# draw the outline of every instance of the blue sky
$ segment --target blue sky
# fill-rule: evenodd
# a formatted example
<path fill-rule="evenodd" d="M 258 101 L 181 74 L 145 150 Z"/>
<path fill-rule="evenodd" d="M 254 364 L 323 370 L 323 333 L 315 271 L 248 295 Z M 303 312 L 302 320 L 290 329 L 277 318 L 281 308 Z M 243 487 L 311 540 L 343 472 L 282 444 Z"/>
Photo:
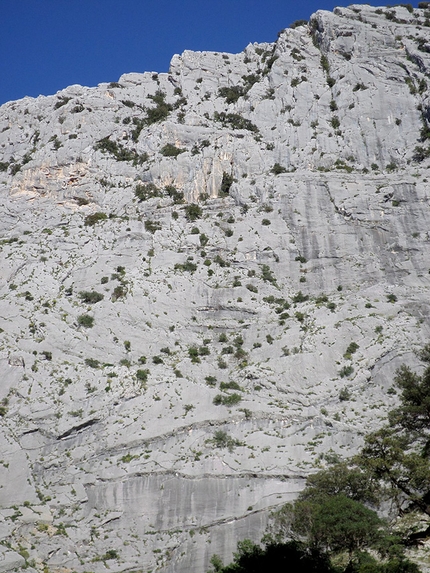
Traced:
<path fill-rule="evenodd" d="M 26 96 L 50 95 L 71 84 L 94 86 L 101 82 L 117 81 L 121 74 L 132 71 L 139 72 L 149 71 L 166 72 L 172 55 L 186 49 L 239 52 L 250 42 L 274 41 L 279 31 L 298 19 L 307 19 L 318 9 L 332 10 L 336 5 L 347 5 L 352 2 L 334 2 L 327 0 L 297 2 L 287 0 L 1 0 L 0 69 L 0 104 Z M 368 2 L 375 6 L 383 3 Z"/>

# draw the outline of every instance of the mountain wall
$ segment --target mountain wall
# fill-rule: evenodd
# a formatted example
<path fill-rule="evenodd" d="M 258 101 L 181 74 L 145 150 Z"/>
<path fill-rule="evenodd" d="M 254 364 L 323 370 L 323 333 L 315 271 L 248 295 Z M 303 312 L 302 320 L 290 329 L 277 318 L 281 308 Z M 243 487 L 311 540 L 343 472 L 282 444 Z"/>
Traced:
<path fill-rule="evenodd" d="M 270 510 L 296 497 L 308 475 L 336 457 L 352 455 L 397 401 L 392 379 L 399 364 L 418 365 L 415 353 L 429 339 L 429 129 L 430 9 L 351 7 L 313 14 L 308 24 L 281 31 L 276 42 L 250 45 L 240 54 L 188 52 L 173 57 L 168 74 L 133 73 L 94 88 L 71 86 L 53 96 L 9 102 L 0 108 L 0 557 L 0 571 L 25 567 L 46 573 L 124 571 L 198 573 L 207 570 L 212 553 L 229 560 L 238 540 L 248 537 L 258 541 L 264 531 Z"/>

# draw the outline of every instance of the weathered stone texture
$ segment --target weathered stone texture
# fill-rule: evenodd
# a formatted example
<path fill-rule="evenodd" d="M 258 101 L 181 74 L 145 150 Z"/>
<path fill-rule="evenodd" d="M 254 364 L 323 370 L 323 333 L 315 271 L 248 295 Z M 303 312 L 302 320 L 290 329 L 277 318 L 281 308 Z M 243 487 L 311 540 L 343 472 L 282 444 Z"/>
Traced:
<path fill-rule="evenodd" d="M 429 337 L 429 265 L 428 102 L 429 30 L 426 10 L 353 6 L 315 14 L 308 25 L 283 31 L 274 44 L 252 44 L 239 54 L 185 52 L 172 58 L 169 74 L 124 74 L 118 82 L 91 88 L 72 86 L 52 96 L 10 102 L 0 108 L 0 426 L 0 540 L 11 547 L 0 556 L 2 571 L 23 567 L 25 554 L 31 570 L 60 572 L 156 570 L 172 573 L 205 572 L 213 552 L 229 560 L 239 538 L 261 539 L 271 509 L 295 498 L 309 473 L 323 467 L 329 455 L 351 455 L 361 445 L 364 433 L 377 426 L 396 401 L 392 377 L 401 363 L 417 366 L 416 352 Z M 187 206 L 196 203 L 202 210 L 194 221 Z M 355 353 L 344 356 L 351 341 L 359 345 Z M 98 302 L 83 294 L 94 291 L 104 296 Z M 106 559 L 113 548 L 118 558 Z"/>

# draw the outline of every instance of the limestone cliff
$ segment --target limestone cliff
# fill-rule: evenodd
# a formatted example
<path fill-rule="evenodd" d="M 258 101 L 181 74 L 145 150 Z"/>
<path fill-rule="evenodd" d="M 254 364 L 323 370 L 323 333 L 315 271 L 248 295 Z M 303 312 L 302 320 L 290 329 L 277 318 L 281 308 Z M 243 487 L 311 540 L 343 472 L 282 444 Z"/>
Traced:
<path fill-rule="evenodd" d="M 383 8 L 355 5 L 313 15 L 308 25 L 284 30 L 274 44 L 251 44 L 240 54 L 185 52 L 172 58 L 169 74 L 126 74 L 116 82 L 92 88 L 72 86 L 53 96 L 10 102 L 0 108 L 0 403 L 0 501 L 1 571 L 25 566 L 45 572 L 123 571 L 204 572 L 213 552 L 229 559 L 238 539 L 262 537 L 269 510 L 295 497 L 309 474 L 335 455 L 351 455 L 396 401 L 392 375 L 401 363 L 416 364 L 415 351 L 429 340 L 429 135 L 430 9 Z"/>

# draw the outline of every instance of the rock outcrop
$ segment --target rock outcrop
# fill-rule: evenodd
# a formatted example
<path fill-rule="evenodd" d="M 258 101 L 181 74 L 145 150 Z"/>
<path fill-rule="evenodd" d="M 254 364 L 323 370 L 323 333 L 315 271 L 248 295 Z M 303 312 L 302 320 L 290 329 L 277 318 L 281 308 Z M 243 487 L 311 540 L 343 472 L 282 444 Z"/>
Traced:
<path fill-rule="evenodd" d="M 355 5 L 313 15 L 309 24 L 282 31 L 275 43 L 249 45 L 241 54 L 187 52 L 173 57 L 169 74 L 125 74 L 117 82 L 92 88 L 72 86 L 53 96 L 10 102 L 0 108 L 0 377 L 0 537 L 5 550 L 0 556 L 1 571 L 27 566 L 38 571 L 162 571 L 166 573 L 204 572 L 213 553 L 229 559 L 239 538 L 261 539 L 270 510 L 296 497 L 308 475 L 334 457 L 354 454 L 366 432 L 377 426 L 397 400 L 392 378 L 400 363 L 417 364 L 415 353 L 429 338 L 429 137 L 430 9 L 383 8 Z"/>

